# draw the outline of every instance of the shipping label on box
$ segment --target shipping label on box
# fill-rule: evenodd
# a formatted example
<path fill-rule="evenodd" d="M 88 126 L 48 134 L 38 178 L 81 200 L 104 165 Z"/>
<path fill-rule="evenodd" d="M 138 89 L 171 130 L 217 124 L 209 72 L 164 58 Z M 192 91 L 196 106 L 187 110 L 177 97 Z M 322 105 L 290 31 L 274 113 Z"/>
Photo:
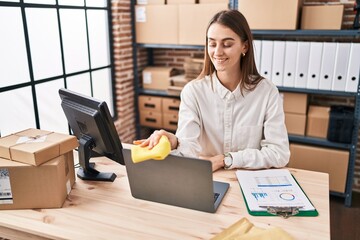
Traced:
<path fill-rule="evenodd" d="M 67 196 L 70 192 L 75 182 L 75 175 L 73 151 L 70 151 L 47 162 L 39 166 L 34 166 L 1 158 L 0 159 L 0 210 L 7 209 L 22 209 L 45 208 L 58 208 L 62 206 Z"/>
<path fill-rule="evenodd" d="M 72 150 L 78 146 L 78 142 L 76 137 L 74 136 L 37 129 L 28 129 L 23 131 L 16 133 L 0 138 L 0 157 L 12 160 L 37 166 L 47 161 Z"/>

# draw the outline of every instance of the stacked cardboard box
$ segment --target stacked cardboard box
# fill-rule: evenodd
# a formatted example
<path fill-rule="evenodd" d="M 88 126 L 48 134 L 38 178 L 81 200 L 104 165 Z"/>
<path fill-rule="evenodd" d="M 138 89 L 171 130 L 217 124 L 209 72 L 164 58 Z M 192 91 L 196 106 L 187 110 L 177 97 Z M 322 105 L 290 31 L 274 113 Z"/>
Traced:
<path fill-rule="evenodd" d="M 62 134 L 36 129 L 29 129 L 7 136 L 0 138 L 0 209 L 17 209 L 40 208 L 56 208 L 61 207 L 70 191 L 75 181 L 73 151 L 78 145 L 77 139 L 73 136 Z"/>
<path fill-rule="evenodd" d="M 203 58 L 186 58 L 184 62 L 184 65 L 185 77 L 187 81 L 192 81 L 190 80 L 196 79 L 201 72 L 203 67 Z"/>
<path fill-rule="evenodd" d="M 292 93 L 286 92 L 287 93 L 282 93 L 285 116 L 285 123 L 289 134 L 301 135 L 305 135 L 306 121 L 307 108 L 308 96 L 307 94 L 296 93 Z"/>
<path fill-rule="evenodd" d="M 328 130 L 329 122 L 330 107 L 310 105 L 309 108 L 307 117 L 307 121 L 306 136 L 316 137 L 323 138 L 327 138 L 327 134 Z"/>
<path fill-rule="evenodd" d="M 188 0 L 184 1 L 174 0 L 169 0 L 167 5 L 161 4 L 139 4 L 135 6 L 136 43 L 155 44 L 177 44 L 200 45 L 204 45 L 206 38 L 206 29 L 211 17 L 217 12 L 221 10 L 228 9 L 228 2 L 224 3 L 220 3 L 198 4 L 193 4 L 197 1 L 192 1 Z"/>
<path fill-rule="evenodd" d="M 142 74 L 143 82 L 143 88 L 146 89 L 163 90 L 167 90 L 170 85 L 170 78 L 176 75 L 180 72 L 178 70 L 172 67 L 163 67 L 153 66 L 151 67 L 147 67 L 143 70 Z"/>

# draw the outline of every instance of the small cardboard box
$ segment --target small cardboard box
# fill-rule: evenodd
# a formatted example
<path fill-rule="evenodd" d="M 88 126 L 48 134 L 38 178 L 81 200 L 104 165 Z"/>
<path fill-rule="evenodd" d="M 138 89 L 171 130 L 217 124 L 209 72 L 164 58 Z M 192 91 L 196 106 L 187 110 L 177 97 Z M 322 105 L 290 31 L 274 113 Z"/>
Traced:
<path fill-rule="evenodd" d="M 343 15 L 344 9 L 344 5 L 332 5 L 310 6 L 303 6 L 302 9 L 301 25 L 301 29 L 312 30 L 340 30 L 342 25 Z"/>
<path fill-rule="evenodd" d="M 306 136 L 317 137 L 322 138 L 326 138 L 328 130 L 329 122 L 330 107 L 318 106 L 310 105 L 308 111 L 307 123 Z"/>
<path fill-rule="evenodd" d="M 178 72 L 175 68 L 171 67 L 147 67 L 143 70 L 142 74 L 143 80 L 143 88 L 145 89 L 166 90 L 167 90 L 170 85 L 170 77 L 176 75 Z"/>
<path fill-rule="evenodd" d="M 218 4 L 185 4 L 179 5 L 179 44 L 192 45 L 204 45 L 206 42 L 206 29 L 211 18 L 214 15 L 221 10 L 228 9 L 228 4 L 222 3 Z"/>
<path fill-rule="evenodd" d="M 329 186 L 330 190 L 343 193 L 345 192 L 347 175 L 349 159 L 349 152 L 347 151 L 324 148 L 307 146 L 298 144 L 291 144 L 290 147 L 291 155 L 289 163 L 289 167 L 302 169 L 314 171 L 324 172 L 329 174 Z"/>
<path fill-rule="evenodd" d="M 145 95 L 141 95 L 140 97 L 139 95 L 138 101 L 139 109 L 142 110 L 153 111 L 157 112 L 161 112 L 162 110 L 162 99 L 161 97 L 157 97 Z"/>
<path fill-rule="evenodd" d="M 176 113 L 173 114 L 169 113 L 163 113 L 163 128 L 169 130 L 173 130 L 174 132 L 177 128 L 178 120 L 178 114 Z"/>
<path fill-rule="evenodd" d="M 140 113 L 140 123 L 143 127 L 144 126 L 155 128 L 162 128 L 163 126 L 162 118 L 162 114 L 161 112 L 157 112 L 151 111 L 141 110 Z"/>
<path fill-rule="evenodd" d="M 3 158 L 37 166 L 47 161 L 63 154 L 72 150 L 78 146 L 78 142 L 76 137 L 74 136 L 37 129 L 28 129 L 23 131 L 6 136 L 0 139 L 0 157 Z"/>
<path fill-rule="evenodd" d="M 73 151 L 70 151 L 47 162 L 39 166 L 34 166 L 9 160 L 0 157 L 0 210 L 9 209 L 59 208 L 61 208 L 75 181 L 75 177 Z"/>
<path fill-rule="evenodd" d="M 136 5 L 135 8 L 136 42 L 138 43 L 159 44 L 178 44 L 178 5 Z"/>
<path fill-rule="evenodd" d="M 162 111 L 163 113 L 172 114 L 178 114 L 180 104 L 180 100 L 179 99 L 171 98 L 162 98 Z"/>
<path fill-rule="evenodd" d="M 307 112 L 308 95 L 306 94 L 301 93 L 297 93 L 283 92 L 285 93 L 281 93 L 281 95 L 283 98 L 283 100 L 284 112 L 287 113 L 306 114 Z"/>
<path fill-rule="evenodd" d="M 248 22 L 251 29 L 253 30 L 257 29 L 262 30 L 296 30 L 297 28 L 300 9 L 302 5 L 302 0 L 238 0 L 238 10 L 243 13 Z"/>
<path fill-rule="evenodd" d="M 306 121 L 306 115 L 304 114 L 289 113 L 285 113 L 285 123 L 288 133 L 291 134 L 300 135 L 304 136 L 305 135 Z"/>

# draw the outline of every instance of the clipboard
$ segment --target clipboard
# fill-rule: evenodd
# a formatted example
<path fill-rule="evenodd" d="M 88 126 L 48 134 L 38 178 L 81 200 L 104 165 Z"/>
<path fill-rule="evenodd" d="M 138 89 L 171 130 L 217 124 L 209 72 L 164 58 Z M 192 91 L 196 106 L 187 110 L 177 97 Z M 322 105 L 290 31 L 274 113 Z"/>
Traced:
<path fill-rule="evenodd" d="M 319 214 L 315 207 L 311 202 L 311 201 L 303 190 L 299 183 L 297 181 L 295 177 L 291 174 L 290 174 L 293 179 L 302 192 L 310 203 L 314 206 L 314 210 L 301 210 L 301 206 L 278 207 L 276 206 L 263 206 L 264 210 L 265 211 L 251 211 L 249 207 L 249 205 L 242 188 L 240 182 L 238 181 L 240 189 L 242 193 L 247 210 L 250 215 L 255 216 L 280 216 L 284 218 L 288 218 L 292 216 L 301 217 L 315 217 L 319 215 Z"/>

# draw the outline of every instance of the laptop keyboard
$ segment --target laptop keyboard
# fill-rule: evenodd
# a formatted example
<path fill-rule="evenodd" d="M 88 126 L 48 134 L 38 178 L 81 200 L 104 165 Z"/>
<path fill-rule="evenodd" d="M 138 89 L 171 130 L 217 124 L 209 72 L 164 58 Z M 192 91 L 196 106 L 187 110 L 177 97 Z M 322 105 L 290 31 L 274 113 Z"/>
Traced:
<path fill-rule="evenodd" d="M 218 193 L 214 193 L 214 202 L 216 202 L 217 198 L 221 195 Z"/>

